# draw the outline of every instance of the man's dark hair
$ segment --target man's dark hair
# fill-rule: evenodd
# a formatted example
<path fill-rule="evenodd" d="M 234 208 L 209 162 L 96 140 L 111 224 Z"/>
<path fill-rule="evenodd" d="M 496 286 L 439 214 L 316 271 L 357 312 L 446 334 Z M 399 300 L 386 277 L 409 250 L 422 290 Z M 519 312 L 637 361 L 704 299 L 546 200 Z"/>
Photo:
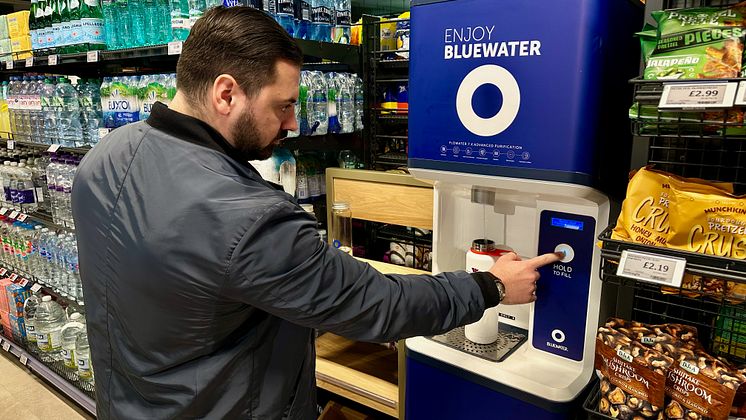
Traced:
<path fill-rule="evenodd" d="M 275 80 L 275 65 L 280 60 L 285 60 L 300 67 L 303 61 L 302 51 L 284 29 L 268 15 L 259 10 L 243 6 L 227 8 L 221 6 L 210 9 L 195 23 L 183 47 L 177 66 L 177 88 L 185 94 L 187 100 L 194 106 L 200 106 L 203 97 L 216 78 L 221 74 L 231 74 L 248 95 L 252 96 Z"/>

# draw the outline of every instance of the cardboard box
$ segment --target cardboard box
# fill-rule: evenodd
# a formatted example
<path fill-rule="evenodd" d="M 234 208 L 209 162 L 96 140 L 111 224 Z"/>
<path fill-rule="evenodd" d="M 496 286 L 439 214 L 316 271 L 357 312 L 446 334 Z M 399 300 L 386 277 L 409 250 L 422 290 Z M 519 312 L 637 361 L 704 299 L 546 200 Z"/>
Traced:
<path fill-rule="evenodd" d="M 31 51 L 31 36 L 27 35 L 17 37 L 11 37 L 11 51 L 15 53 L 22 52 Z"/>
<path fill-rule="evenodd" d="M 9 313 L 10 309 L 7 294 L 5 291 L 8 285 L 12 284 L 12 280 L 5 278 L 0 280 L 0 313 Z"/>
<path fill-rule="evenodd" d="M 31 292 L 29 286 L 23 287 L 14 283 L 5 287 L 10 315 L 22 317 L 24 314 L 23 309 L 25 301 L 31 296 Z"/>
<path fill-rule="evenodd" d="M 11 38 L 8 32 L 7 20 L 6 15 L 0 15 L 0 38 L 7 39 Z"/>
<path fill-rule="evenodd" d="M 12 334 L 17 341 L 22 343 L 26 339 L 25 320 L 23 317 L 16 317 L 12 315 L 10 317 L 10 326 Z"/>
<path fill-rule="evenodd" d="M 21 11 L 6 15 L 7 22 L 8 36 L 12 38 L 20 37 L 29 35 L 29 11 Z"/>

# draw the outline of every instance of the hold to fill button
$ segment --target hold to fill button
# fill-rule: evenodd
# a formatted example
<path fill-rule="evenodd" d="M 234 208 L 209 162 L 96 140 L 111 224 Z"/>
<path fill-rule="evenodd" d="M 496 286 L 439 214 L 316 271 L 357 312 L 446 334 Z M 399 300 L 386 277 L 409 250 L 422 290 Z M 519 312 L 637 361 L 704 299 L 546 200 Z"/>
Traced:
<path fill-rule="evenodd" d="M 564 263 L 568 263 L 572 261 L 574 258 L 574 250 L 570 245 L 566 244 L 560 244 L 555 247 L 554 252 L 559 252 L 564 253 L 564 257 L 560 261 Z"/>

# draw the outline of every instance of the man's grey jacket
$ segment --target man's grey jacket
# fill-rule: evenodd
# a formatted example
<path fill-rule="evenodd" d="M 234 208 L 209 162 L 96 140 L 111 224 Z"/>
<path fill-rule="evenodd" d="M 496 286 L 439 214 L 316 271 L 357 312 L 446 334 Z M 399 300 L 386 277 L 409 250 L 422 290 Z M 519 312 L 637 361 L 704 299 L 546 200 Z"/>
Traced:
<path fill-rule="evenodd" d="M 479 319 L 485 308 L 498 304 L 498 291 L 491 276 L 461 272 L 427 276 L 382 275 L 368 265 L 320 242 L 313 217 L 301 209 L 292 197 L 265 181 L 226 140 L 206 123 L 156 104 L 149 120 L 114 130 L 88 153 L 77 170 L 72 196 L 96 387 L 98 417 L 102 419 L 198 418 L 315 419 L 315 328 L 358 340 L 387 342 L 404 337 L 441 333 Z"/>

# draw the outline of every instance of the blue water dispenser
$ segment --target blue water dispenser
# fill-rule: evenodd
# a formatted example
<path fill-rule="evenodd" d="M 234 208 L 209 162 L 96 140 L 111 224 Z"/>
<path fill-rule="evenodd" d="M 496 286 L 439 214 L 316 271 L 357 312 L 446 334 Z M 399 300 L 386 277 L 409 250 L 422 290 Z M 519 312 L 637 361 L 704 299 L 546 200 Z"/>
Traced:
<path fill-rule="evenodd" d="M 541 269 L 535 304 L 497 307 L 500 336 L 494 344 L 474 344 L 466 338 L 463 327 L 439 336 L 410 338 L 406 342 L 405 418 L 409 419 L 504 418 L 548 419 L 568 418 L 593 376 L 594 340 L 600 314 L 601 283 L 598 273 L 600 254 L 594 240 L 609 222 L 609 195 L 625 186 L 631 140 L 626 112 L 631 96 L 627 81 L 637 73 L 639 50 L 633 35 L 642 23 L 642 8 L 638 1 L 620 0 L 508 1 L 486 0 L 413 0 L 411 10 L 409 164 L 413 176 L 434 182 L 433 270 L 437 272 L 465 269 L 465 255 L 474 239 L 489 239 L 526 257 L 563 250 L 564 260 Z"/>

